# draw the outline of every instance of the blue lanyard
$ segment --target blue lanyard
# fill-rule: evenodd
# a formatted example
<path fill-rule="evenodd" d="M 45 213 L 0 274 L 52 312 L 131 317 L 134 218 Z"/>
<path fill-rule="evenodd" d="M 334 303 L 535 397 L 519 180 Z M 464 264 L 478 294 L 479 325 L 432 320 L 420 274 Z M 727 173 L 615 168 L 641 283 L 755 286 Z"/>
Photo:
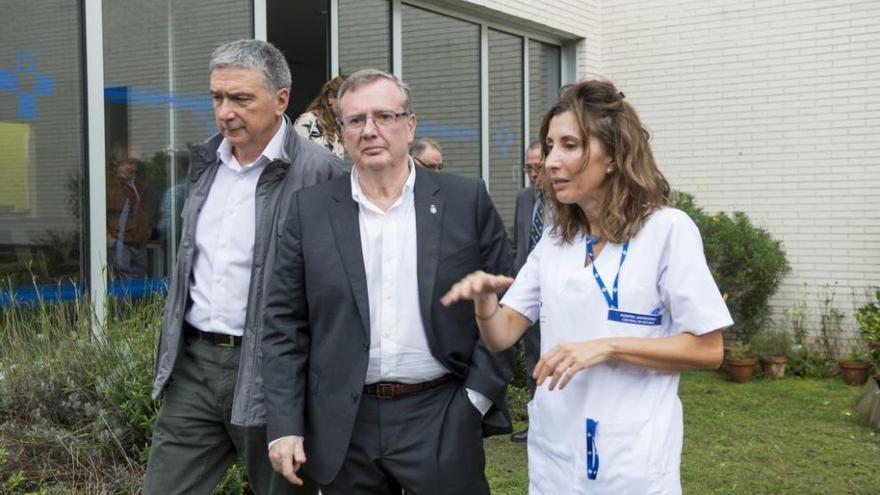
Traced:
<path fill-rule="evenodd" d="M 619 267 L 614 279 L 612 290 L 610 294 L 604 282 L 595 267 L 595 258 L 593 248 L 593 243 L 597 240 L 596 236 L 590 235 L 586 241 L 586 247 L 587 255 L 591 261 L 591 265 L 594 277 L 607 302 L 610 309 L 614 310 L 618 310 L 618 288 L 620 269 L 625 260 L 628 250 L 629 240 L 623 244 Z"/>

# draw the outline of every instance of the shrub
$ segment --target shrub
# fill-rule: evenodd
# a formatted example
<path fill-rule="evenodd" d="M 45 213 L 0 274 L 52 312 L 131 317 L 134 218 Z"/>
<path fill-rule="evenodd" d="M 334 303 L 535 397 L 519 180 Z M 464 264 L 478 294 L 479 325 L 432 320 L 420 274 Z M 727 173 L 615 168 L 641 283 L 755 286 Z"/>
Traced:
<path fill-rule="evenodd" d="M 777 356 L 787 357 L 791 355 L 792 347 L 792 342 L 791 335 L 786 331 L 782 329 L 775 330 L 771 329 L 762 331 L 753 337 L 752 342 L 752 346 L 758 356 L 762 358 Z"/>
<path fill-rule="evenodd" d="M 819 333 L 817 342 L 820 351 L 823 357 L 830 362 L 836 361 L 839 358 L 840 348 L 844 333 L 843 324 L 844 313 L 839 310 L 834 304 L 835 292 L 833 286 L 826 286 L 824 295 L 820 309 Z"/>
<path fill-rule="evenodd" d="M 867 346 L 870 351 L 871 357 L 874 365 L 880 368 L 880 288 L 875 292 L 873 300 L 858 308 L 855 313 L 855 318 L 859 326 L 861 339 Z"/>
<path fill-rule="evenodd" d="M 769 300 L 790 268 L 780 241 L 774 240 L 766 230 L 753 225 L 743 212 L 735 212 L 731 215 L 723 213 L 708 215 L 697 206 L 692 195 L 681 192 L 673 192 L 671 204 L 687 213 L 699 228 L 702 236 L 705 254 L 711 272 L 722 293 L 728 294 L 727 304 L 735 323 L 733 329 L 737 336 L 747 342 L 769 322 L 770 312 Z"/>
<path fill-rule="evenodd" d="M 730 350 L 728 356 L 729 359 L 739 360 L 744 359 L 750 359 L 754 357 L 753 351 L 750 345 L 746 343 L 742 342 L 737 342 Z"/>

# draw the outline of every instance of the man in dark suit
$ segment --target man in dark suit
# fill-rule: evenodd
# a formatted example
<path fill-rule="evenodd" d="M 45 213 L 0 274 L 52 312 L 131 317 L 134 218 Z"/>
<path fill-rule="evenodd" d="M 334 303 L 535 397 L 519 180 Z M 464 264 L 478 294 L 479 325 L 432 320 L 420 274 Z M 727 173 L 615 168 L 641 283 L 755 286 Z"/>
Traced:
<path fill-rule="evenodd" d="M 515 253 L 513 269 L 515 276 L 525 263 L 529 254 L 540 239 L 544 229 L 545 221 L 545 212 L 538 185 L 538 178 L 543 169 L 541 158 L 541 143 L 537 141 L 531 143 L 526 151 L 523 169 L 527 174 L 530 185 L 520 191 L 516 199 L 514 229 Z M 528 329 L 522 338 L 522 344 L 527 370 L 527 379 L 530 395 L 534 395 L 536 383 L 532 376 L 532 372 L 540 357 L 540 324 L 537 323 Z M 527 442 L 528 428 L 510 435 L 513 442 Z"/>
<path fill-rule="evenodd" d="M 438 299 L 461 277 L 480 268 L 491 273 L 510 273 L 510 262 L 504 228 L 482 182 L 452 174 L 439 174 L 415 165 L 406 150 L 417 128 L 407 86 L 391 74 L 369 69 L 352 74 L 339 91 L 340 119 L 344 143 L 354 165 L 351 174 L 295 196 L 280 232 L 275 272 L 267 286 L 263 348 L 263 377 L 268 416 L 268 436 L 273 466 L 295 484 L 299 467 L 320 484 L 325 495 L 350 494 L 488 494 L 482 436 L 511 431 L 504 390 L 512 374 L 513 358 L 509 353 L 491 354 L 480 340 L 471 304 L 442 308 Z"/>

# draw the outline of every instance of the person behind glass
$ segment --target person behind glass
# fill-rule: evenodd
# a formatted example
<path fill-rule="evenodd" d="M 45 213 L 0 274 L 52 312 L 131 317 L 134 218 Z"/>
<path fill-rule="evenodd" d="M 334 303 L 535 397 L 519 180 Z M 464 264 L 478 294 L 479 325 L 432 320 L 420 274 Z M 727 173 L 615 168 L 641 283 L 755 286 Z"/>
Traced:
<path fill-rule="evenodd" d="M 189 187 L 182 211 L 182 230 L 175 270 L 168 287 L 152 394 L 154 399 L 166 392 L 154 429 L 144 487 L 145 495 L 210 494 L 236 456 L 242 456 L 252 491 L 260 495 L 317 493 L 315 486 L 296 487 L 274 472 L 268 456 L 261 377 L 260 333 L 262 328 L 262 293 L 265 272 L 272 270 L 276 211 L 285 212 L 294 190 L 325 181 L 344 173 L 341 162 L 324 148 L 300 138 L 285 115 L 291 83 L 288 65 L 278 48 L 260 40 L 240 40 L 222 45 L 213 52 L 210 64 L 210 93 L 219 134 L 192 148 L 188 179 Z"/>
<path fill-rule="evenodd" d="M 515 208 L 513 233 L 515 246 L 513 272 L 515 276 L 523 266 L 529 254 L 537 244 L 543 234 L 546 221 L 547 210 L 539 186 L 539 176 L 543 169 L 543 164 L 541 158 L 541 144 L 538 140 L 531 143 L 525 152 L 525 161 L 523 169 L 529 179 L 529 185 L 519 192 L 516 199 Z M 534 396 L 536 383 L 532 375 L 535 366 L 540 356 L 540 326 L 537 322 L 523 335 L 521 342 L 524 355 L 527 373 L 527 384 L 529 389 L 530 397 Z M 511 440 L 519 443 L 527 441 L 528 426 L 524 430 L 511 434 Z"/>
<path fill-rule="evenodd" d="M 344 149 L 337 125 L 337 93 L 343 82 L 347 79 L 348 75 L 339 75 L 325 82 L 318 95 L 311 102 L 304 113 L 299 116 L 294 123 L 294 127 L 300 135 L 312 141 L 325 147 L 341 159 L 344 155 Z"/>
<path fill-rule="evenodd" d="M 107 180 L 107 195 L 108 258 L 112 277 L 125 280 L 144 278 L 147 274 L 147 256 L 146 245 L 151 236 L 153 216 L 152 211 L 151 196 L 146 187 L 145 179 L 140 170 L 142 161 L 126 153 L 119 153 L 112 161 Z"/>
<path fill-rule="evenodd" d="M 679 470 L 683 435 L 682 408 L 677 392 L 680 371 L 719 367 L 723 355 L 721 330 L 733 322 L 707 266 L 699 231 L 687 214 L 667 206 L 670 187 L 653 160 L 648 134 L 631 105 L 610 81 L 586 81 L 565 89 L 543 120 L 540 132 L 549 200 L 553 206 L 552 227 L 541 239 L 514 280 L 506 276 L 475 272 L 462 279 L 443 297 L 444 304 L 473 299 L 478 327 L 490 350 L 510 348 L 536 321 L 541 323 L 541 358 L 533 372 L 539 387 L 529 405 L 528 458 L 531 494 L 588 493 L 681 494 Z M 509 287 L 499 305 L 496 293 Z"/>
<path fill-rule="evenodd" d="M 490 354 L 480 340 L 469 304 L 446 310 L 438 300 L 459 278 L 479 268 L 509 274 L 510 258 L 504 227 L 482 181 L 453 174 L 437 174 L 415 165 L 406 151 L 417 129 L 408 86 L 390 73 L 368 69 L 353 73 L 340 90 L 340 119 L 345 145 L 354 164 L 350 175 L 298 192 L 279 234 L 276 267 L 267 285 L 263 345 L 263 378 L 273 465 L 293 482 L 303 470 L 320 484 L 324 495 L 382 494 L 475 495 L 490 493 L 484 471 L 483 435 L 511 432 L 504 391 L 513 371 L 513 353 Z"/>
<path fill-rule="evenodd" d="M 413 158 L 416 164 L 439 172 L 444 166 L 441 148 L 437 142 L 428 138 L 419 138 L 410 147 L 410 154 Z"/>

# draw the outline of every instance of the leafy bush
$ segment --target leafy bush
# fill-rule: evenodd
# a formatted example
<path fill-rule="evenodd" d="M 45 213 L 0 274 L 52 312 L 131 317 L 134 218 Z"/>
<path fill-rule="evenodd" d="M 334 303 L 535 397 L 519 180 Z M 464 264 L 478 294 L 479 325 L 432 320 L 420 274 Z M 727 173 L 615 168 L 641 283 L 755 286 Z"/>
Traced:
<path fill-rule="evenodd" d="M 92 311 L 87 301 L 81 300 L 67 304 L 41 304 L 35 307 L 11 307 L 3 311 L 0 338 L 4 343 L 0 350 L 0 485 L 0 493 L 36 493 L 37 488 L 57 493 L 140 493 L 152 431 L 159 407 L 150 397 L 157 335 L 164 299 L 156 296 L 148 299 L 110 301 L 106 323 L 98 333 L 91 330 Z M 250 493 L 242 466 L 236 463 L 214 493 L 228 495 Z"/>
<path fill-rule="evenodd" d="M 786 330 L 780 329 L 768 329 L 760 332 L 752 338 L 752 346 L 758 356 L 762 358 L 777 356 L 787 357 L 791 354 L 792 348 L 792 340 L 791 336 Z"/>
<path fill-rule="evenodd" d="M 870 351 L 871 357 L 874 365 L 880 368 L 880 288 L 875 292 L 873 300 L 858 308 L 855 313 L 855 318 L 859 326 L 861 339 L 867 346 Z"/>
<path fill-rule="evenodd" d="M 748 343 L 742 342 L 736 342 L 730 350 L 728 356 L 729 359 L 739 360 L 746 359 L 750 359 L 754 357 L 753 351 L 751 347 Z"/>
<path fill-rule="evenodd" d="M 727 294 L 727 304 L 735 323 L 733 329 L 738 337 L 747 342 L 769 322 L 770 312 L 769 299 L 775 293 L 785 274 L 789 272 L 790 268 L 780 241 L 774 240 L 766 230 L 753 225 L 743 212 L 735 212 L 731 215 L 723 213 L 708 215 L 696 205 L 693 195 L 681 192 L 673 192 L 671 204 L 689 214 L 701 232 L 708 265 L 722 293 Z"/>

